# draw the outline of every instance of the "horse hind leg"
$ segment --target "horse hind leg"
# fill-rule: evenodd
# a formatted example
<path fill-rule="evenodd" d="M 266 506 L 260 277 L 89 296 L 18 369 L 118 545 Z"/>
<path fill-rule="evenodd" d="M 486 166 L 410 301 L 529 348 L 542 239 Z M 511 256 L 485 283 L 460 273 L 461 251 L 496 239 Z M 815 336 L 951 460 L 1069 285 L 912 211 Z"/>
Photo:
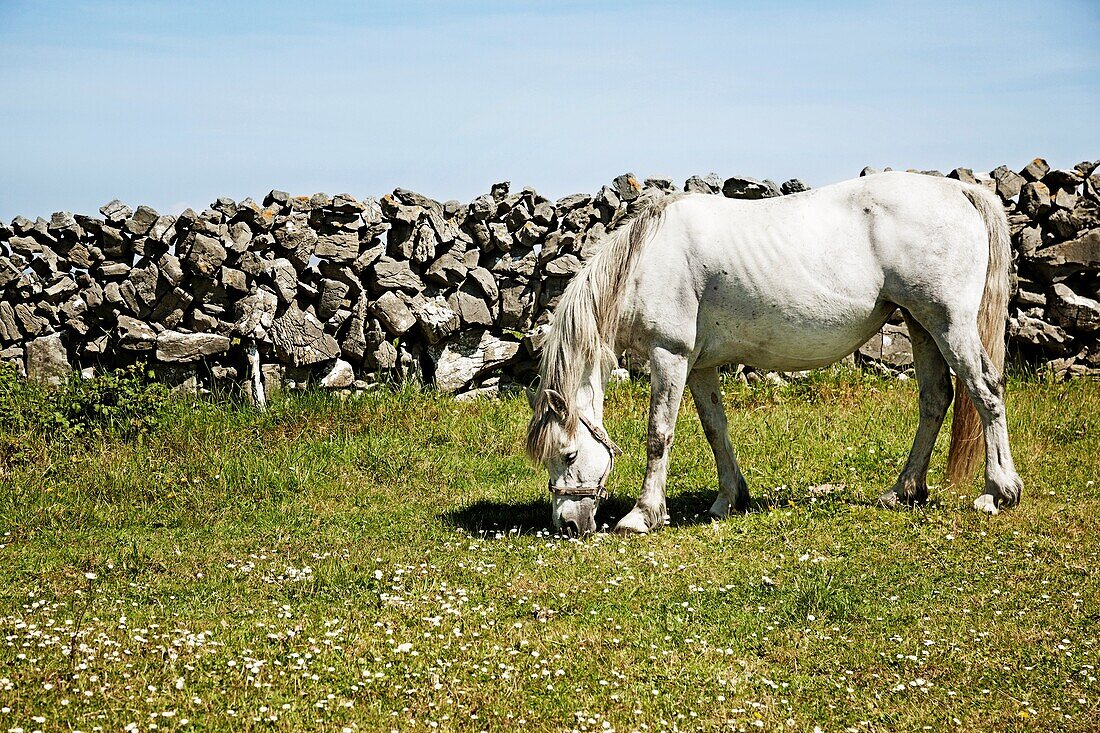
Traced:
<path fill-rule="evenodd" d="M 1001 508 L 1017 505 L 1021 497 L 1023 485 L 1014 465 L 1009 446 L 1006 415 L 1002 391 L 1002 376 L 986 353 L 981 343 L 975 318 L 952 318 L 944 331 L 936 336 L 945 357 L 962 383 L 981 418 L 986 449 L 985 490 L 973 504 L 977 510 L 994 514 Z"/>
<path fill-rule="evenodd" d="M 915 370 L 919 387 L 919 423 L 908 459 L 895 485 L 878 499 L 883 506 L 895 507 L 901 505 L 923 504 L 928 498 L 927 473 L 932 452 L 952 398 L 952 387 L 947 363 L 930 333 L 907 312 L 904 312 L 913 348 Z"/>
<path fill-rule="evenodd" d="M 729 438 L 726 412 L 722 402 L 719 376 L 716 368 L 695 370 L 688 376 L 688 383 L 704 432 L 713 452 L 718 475 L 719 493 L 709 513 L 716 518 L 725 518 L 732 510 L 743 512 L 748 508 L 749 494 L 746 482 L 740 470 Z"/>

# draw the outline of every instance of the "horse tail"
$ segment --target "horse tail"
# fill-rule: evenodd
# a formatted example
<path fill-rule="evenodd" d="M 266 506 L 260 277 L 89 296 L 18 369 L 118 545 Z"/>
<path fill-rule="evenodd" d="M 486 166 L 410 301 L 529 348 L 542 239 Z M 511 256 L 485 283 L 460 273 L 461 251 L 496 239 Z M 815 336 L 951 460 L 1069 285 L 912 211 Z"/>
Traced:
<path fill-rule="evenodd" d="M 995 194 L 980 186 L 967 186 L 962 190 L 983 219 L 988 236 L 988 263 L 983 293 L 978 312 L 978 331 L 983 348 L 1000 378 L 1002 390 L 1004 388 L 1005 334 L 1010 294 L 1010 268 L 1011 264 L 1010 231 L 1004 207 Z M 947 481 L 957 485 L 971 480 L 984 447 L 983 428 L 980 417 L 960 379 L 956 376 L 954 405 L 949 452 L 946 469 Z"/>

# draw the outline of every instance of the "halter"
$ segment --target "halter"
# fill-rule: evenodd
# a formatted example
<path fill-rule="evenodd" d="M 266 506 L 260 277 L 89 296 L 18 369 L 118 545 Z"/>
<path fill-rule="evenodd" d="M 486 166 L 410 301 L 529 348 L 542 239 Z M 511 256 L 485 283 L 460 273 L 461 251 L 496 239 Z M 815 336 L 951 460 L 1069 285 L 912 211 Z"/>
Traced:
<path fill-rule="evenodd" d="M 548 490 L 552 495 L 600 500 L 607 498 L 609 494 L 605 487 L 606 482 L 614 466 L 615 457 L 623 452 L 611 439 L 603 428 L 593 422 L 581 412 L 578 416 L 580 421 L 589 431 L 594 438 L 608 451 L 610 458 L 608 466 L 598 481 L 584 482 L 567 486 L 555 485 L 552 481 L 548 481 Z"/>

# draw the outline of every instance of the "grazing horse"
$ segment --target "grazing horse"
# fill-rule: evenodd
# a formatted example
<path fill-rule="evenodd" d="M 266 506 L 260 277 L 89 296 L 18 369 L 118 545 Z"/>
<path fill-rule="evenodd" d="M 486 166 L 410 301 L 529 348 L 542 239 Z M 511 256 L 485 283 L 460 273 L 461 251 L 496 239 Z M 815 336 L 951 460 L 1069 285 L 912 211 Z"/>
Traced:
<path fill-rule="evenodd" d="M 881 328 L 895 309 L 902 309 L 912 341 L 919 392 L 919 423 L 910 455 L 896 483 L 879 500 L 889 506 L 926 502 L 928 461 L 953 396 L 949 368 L 956 374 L 955 405 L 947 479 L 958 484 L 972 477 L 985 437 L 985 490 L 973 503 L 977 510 L 992 513 L 1019 502 L 1023 486 L 1011 458 L 1003 399 L 1004 336 L 1009 292 L 1010 243 L 1006 216 L 1000 201 L 985 188 L 945 178 L 891 171 L 792 195 L 749 201 L 698 194 L 641 197 L 563 292 L 544 349 L 527 438 L 528 456 L 548 469 L 554 527 L 570 533 L 590 533 L 618 449 L 601 424 L 607 374 L 617 354 L 627 351 L 649 360 L 651 375 L 646 474 L 636 506 L 616 525 L 616 531 L 642 534 L 661 527 L 666 519 L 665 483 L 676 418 L 685 385 L 690 389 L 717 465 L 719 491 L 710 513 L 718 518 L 747 508 L 749 494 L 728 436 L 717 367 L 739 363 L 770 370 L 793 371 L 825 366 L 849 354 Z"/>

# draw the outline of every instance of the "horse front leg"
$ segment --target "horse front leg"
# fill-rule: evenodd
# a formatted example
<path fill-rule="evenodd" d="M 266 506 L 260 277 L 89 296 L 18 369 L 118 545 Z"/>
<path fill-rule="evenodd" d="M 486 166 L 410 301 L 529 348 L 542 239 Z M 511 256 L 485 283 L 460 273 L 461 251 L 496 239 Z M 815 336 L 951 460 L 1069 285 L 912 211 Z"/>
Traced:
<path fill-rule="evenodd" d="M 688 373 L 688 359 L 662 348 L 655 348 L 650 355 L 651 385 L 651 397 L 647 443 L 647 469 L 641 493 L 634 508 L 618 522 L 614 531 L 622 533 L 645 533 L 662 527 L 667 516 L 665 488 L 670 451 L 673 442 L 676 420 Z"/>
<path fill-rule="evenodd" d="M 718 497 L 710 509 L 710 515 L 719 519 L 727 517 L 732 510 L 743 512 L 748 508 L 749 494 L 746 482 L 740 470 L 729 438 L 726 412 L 721 397 L 720 379 L 717 368 L 693 370 L 687 380 L 704 432 L 712 450 L 716 464 L 719 487 Z"/>

